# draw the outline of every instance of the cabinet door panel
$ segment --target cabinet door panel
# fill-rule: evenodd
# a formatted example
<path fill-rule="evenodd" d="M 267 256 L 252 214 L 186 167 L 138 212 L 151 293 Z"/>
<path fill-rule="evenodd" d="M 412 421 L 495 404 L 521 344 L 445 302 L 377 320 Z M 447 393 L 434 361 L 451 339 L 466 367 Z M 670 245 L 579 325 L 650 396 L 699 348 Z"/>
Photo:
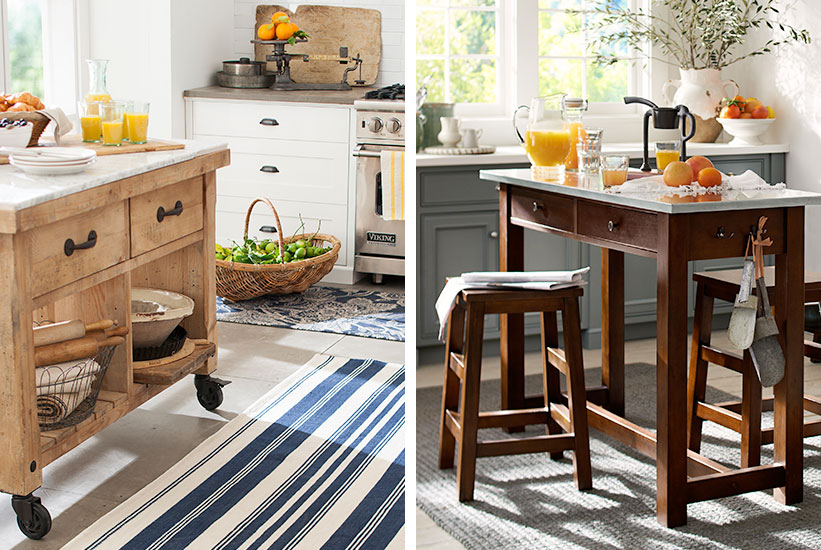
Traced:
<path fill-rule="evenodd" d="M 464 272 L 494 270 L 498 265 L 498 240 L 491 237 L 491 233 L 497 232 L 498 214 L 493 211 L 439 214 L 422 214 L 419 219 L 420 235 L 418 246 L 418 279 L 419 283 L 418 328 L 420 340 L 435 341 L 439 330 L 439 323 L 433 306 L 445 283 L 445 278 L 457 276 Z M 486 319 L 486 334 L 495 334 L 498 330 L 498 318 L 494 316 Z"/>

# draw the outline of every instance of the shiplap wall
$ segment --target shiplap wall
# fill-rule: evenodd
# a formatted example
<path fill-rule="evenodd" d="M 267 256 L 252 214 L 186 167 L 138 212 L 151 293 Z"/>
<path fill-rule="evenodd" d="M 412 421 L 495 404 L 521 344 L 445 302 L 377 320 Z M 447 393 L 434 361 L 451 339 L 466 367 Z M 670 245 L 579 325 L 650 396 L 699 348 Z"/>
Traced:
<path fill-rule="evenodd" d="M 404 27 L 404 0 L 326 0 L 309 2 L 270 2 L 265 5 L 277 4 L 284 6 L 293 11 L 301 4 L 313 4 L 375 9 L 382 13 L 382 55 L 377 85 L 387 85 L 399 82 L 404 84 L 404 50 L 405 46 Z M 256 6 L 264 3 L 257 1 L 234 0 L 234 50 L 237 59 L 242 56 L 253 57 L 253 45 L 249 42 L 254 35 Z"/>

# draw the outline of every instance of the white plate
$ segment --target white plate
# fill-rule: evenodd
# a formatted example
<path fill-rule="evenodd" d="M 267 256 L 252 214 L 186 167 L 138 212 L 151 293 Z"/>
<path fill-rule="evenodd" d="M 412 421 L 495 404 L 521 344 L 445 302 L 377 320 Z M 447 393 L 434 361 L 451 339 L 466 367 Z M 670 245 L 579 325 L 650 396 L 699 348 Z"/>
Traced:
<path fill-rule="evenodd" d="M 10 164 L 22 170 L 23 172 L 34 175 L 49 176 L 68 175 L 82 172 L 95 162 L 96 158 L 82 164 L 59 165 L 21 164 L 10 157 Z"/>
<path fill-rule="evenodd" d="M 68 162 L 89 161 L 97 156 L 95 151 L 84 148 L 70 147 L 38 147 L 18 150 L 9 150 L 10 157 L 30 163 L 47 164 L 56 164 Z"/>
<path fill-rule="evenodd" d="M 20 157 L 12 154 L 12 158 L 17 165 L 36 166 L 66 166 L 86 164 L 96 159 L 73 160 L 69 161 L 49 162 L 44 162 L 31 159 L 28 157 Z"/>

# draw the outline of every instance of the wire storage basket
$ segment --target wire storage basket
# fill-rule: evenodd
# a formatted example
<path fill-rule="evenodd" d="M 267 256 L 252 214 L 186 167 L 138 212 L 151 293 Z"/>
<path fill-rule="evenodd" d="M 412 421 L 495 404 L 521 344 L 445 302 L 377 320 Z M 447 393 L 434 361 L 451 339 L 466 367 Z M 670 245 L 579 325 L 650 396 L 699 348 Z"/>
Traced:
<path fill-rule="evenodd" d="M 246 300 L 269 294 L 286 294 L 302 292 L 321 279 L 331 271 L 337 259 L 342 244 L 336 237 L 319 233 L 296 235 L 286 240 L 283 236 L 282 228 L 278 214 L 271 201 L 265 198 L 256 198 L 247 210 L 243 235 L 243 241 L 247 239 L 249 222 L 253 208 L 259 202 L 265 203 L 271 210 L 275 219 L 280 250 L 284 250 L 286 245 L 297 240 L 313 238 L 310 245 L 317 246 L 331 245 L 332 249 L 319 256 L 283 264 L 246 264 L 216 259 L 216 294 L 231 301 Z"/>
<path fill-rule="evenodd" d="M 97 354 L 90 358 L 70 361 L 53 365 L 36 368 L 37 392 L 37 406 L 38 422 L 42 430 L 52 430 L 67 427 L 83 421 L 93 413 L 103 380 L 117 346 L 100 347 Z"/>

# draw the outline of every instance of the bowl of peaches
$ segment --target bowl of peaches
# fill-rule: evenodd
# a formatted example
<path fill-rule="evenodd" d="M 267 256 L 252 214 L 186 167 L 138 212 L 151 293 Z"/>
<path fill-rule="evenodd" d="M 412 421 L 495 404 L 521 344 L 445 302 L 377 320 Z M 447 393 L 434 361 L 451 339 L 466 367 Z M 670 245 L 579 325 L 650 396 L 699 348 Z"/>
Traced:
<path fill-rule="evenodd" d="M 762 143 L 760 137 L 775 120 L 775 114 L 772 107 L 766 106 L 760 101 L 753 97 L 745 98 L 741 96 L 736 96 L 731 99 L 726 97 L 723 101 L 723 106 L 717 119 L 727 133 L 734 137 L 729 144 L 736 145 L 757 145 Z"/>

